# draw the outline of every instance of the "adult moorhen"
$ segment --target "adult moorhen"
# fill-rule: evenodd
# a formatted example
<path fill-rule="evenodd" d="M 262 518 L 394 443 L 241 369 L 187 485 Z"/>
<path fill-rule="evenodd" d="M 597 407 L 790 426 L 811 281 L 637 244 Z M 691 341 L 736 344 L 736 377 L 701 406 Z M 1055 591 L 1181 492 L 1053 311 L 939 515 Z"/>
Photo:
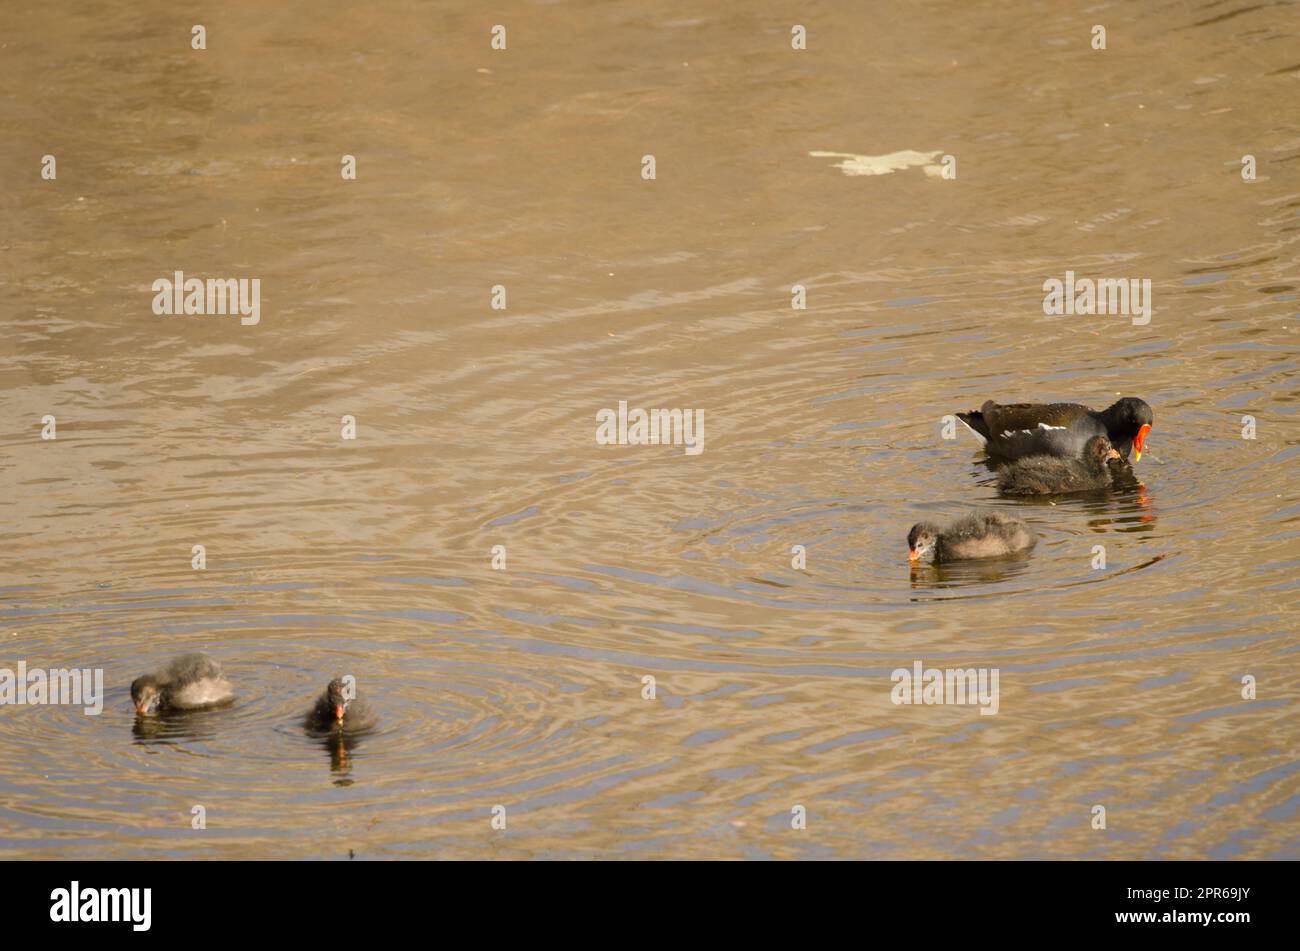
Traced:
<path fill-rule="evenodd" d="M 1006 495 L 1039 495 L 1072 493 L 1108 488 L 1114 483 L 1111 465 L 1124 467 L 1119 455 L 1104 435 L 1097 435 L 1087 440 L 1079 459 L 1066 459 L 1049 455 L 1036 455 L 1015 461 L 1001 470 L 998 480 L 999 489 Z"/>
<path fill-rule="evenodd" d="M 131 684 L 131 696 L 137 713 L 142 715 L 158 712 L 162 713 L 200 709 L 225 704 L 234 699 L 233 687 L 222 675 L 219 664 L 201 652 L 180 655 L 158 671 L 140 676 Z"/>
<path fill-rule="evenodd" d="M 982 440 L 989 455 L 1013 460 L 1035 455 L 1048 455 L 1077 458 L 1088 440 L 1095 435 L 1106 435 L 1122 459 L 1128 460 L 1131 448 L 1136 462 L 1140 460 L 1147 436 L 1153 424 L 1152 408 L 1140 398 L 1124 397 L 1099 413 L 1081 404 L 1069 403 L 1032 404 L 1026 403 L 1001 405 L 987 400 L 979 410 L 955 415 Z"/>
<path fill-rule="evenodd" d="M 909 557 L 912 562 L 942 563 L 956 560 L 999 557 L 1027 551 L 1036 544 L 1036 536 L 1024 521 L 1006 513 L 994 511 L 971 514 L 958 519 L 942 530 L 930 522 L 920 522 L 913 526 L 908 534 Z"/>

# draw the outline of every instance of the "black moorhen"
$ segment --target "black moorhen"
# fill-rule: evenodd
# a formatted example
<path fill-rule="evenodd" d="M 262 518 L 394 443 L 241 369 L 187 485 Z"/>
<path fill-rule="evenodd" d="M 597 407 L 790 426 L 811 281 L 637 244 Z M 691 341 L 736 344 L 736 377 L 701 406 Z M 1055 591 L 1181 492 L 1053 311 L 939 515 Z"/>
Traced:
<path fill-rule="evenodd" d="M 364 703 L 354 696 L 349 699 L 344 679 L 335 678 L 328 685 L 325 691 L 317 700 L 305 720 L 306 729 L 318 732 L 329 732 L 337 729 L 342 732 L 357 732 L 371 728 L 375 722 L 375 717 Z"/>
<path fill-rule="evenodd" d="M 222 705 L 234 699 L 234 693 L 230 683 L 223 678 L 219 665 L 204 653 L 192 653 L 179 656 L 158 671 L 140 676 L 131 684 L 131 695 L 137 714 L 193 710 Z"/>
<path fill-rule="evenodd" d="M 999 490 L 1008 495 L 1030 495 L 1061 494 L 1095 490 L 1109 487 L 1114 483 L 1111 465 L 1123 467 L 1118 454 L 1104 435 L 1097 435 L 1087 440 L 1079 459 L 1066 459 L 1049 455 L 1030 456 L 1012 463 L 1001 470 L 998 479 Z"/>
<path fill-rule="evenodd" d="M 1036 544 L 1036 536 L 1024 521 L 1006 513 L 994 511 L 971 514 L 956 520 L 943 530 L 928 522 L 920 522 L 913 526 L 908 534 L 909 557 L 912 562 L 942 563 L 956 560 L 999 557 L 1027 551 Z"/>
<path fill-rule="evenodd" d="M 1127 460 L 1132 449 L 1136 461 L 1140 461 L 1146 438 L 1153 424 L 1152 408 L 1140 398 L 1124 397 L 1100 413 L 1075 403 L 1030 404 L 1026 403 L 1000 405 L 987 400 L 980 410 L 955 415 L 982 440 L 989 455 L 1013 460 L 1035 455 L 1048 455 L 1077 458 L 1087 440 L 1096 435 L 1106 435 L 1121 457 Z"/>

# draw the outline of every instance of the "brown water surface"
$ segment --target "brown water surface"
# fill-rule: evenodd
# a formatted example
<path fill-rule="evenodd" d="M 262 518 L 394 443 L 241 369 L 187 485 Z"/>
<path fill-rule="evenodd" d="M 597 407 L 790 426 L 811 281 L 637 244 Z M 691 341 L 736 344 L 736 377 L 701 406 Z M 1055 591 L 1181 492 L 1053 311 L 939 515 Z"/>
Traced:
<path fill-rule="evenodd" d="M 1296 327 L 1300 322 L 1300 7 L 1232 2 L 798 4 L 809 49 L 792 51 L 790 4 L 606 3 L 227 2 L 204 12 L 208 50 L 189 49 L 192 14 L 159 0 L 125 4 L 54 2 L 7 10 L 0 45 L 0 516 L 0 667 L 103 667 L 108 699 L 98 718 L 66 706 L 0 707 L 0 856 L 13 857 L 535 857 L 1300 857 L 1296 581 L 1300 558 Z M 1110 402 L 1119 394 L 1145 397 L 1157 418 L 1136 488 L 1051 503 L 1001 501 L 973 438 L 943 439 L 943 416 L 992 398 Z M 956 516 L 983 502 L 1023 513 L 1041 537 L 1029 559 L 911 572 L 904 539 L 914 520 Z M 137 724 L 127 696 L 131 678 L 185 649 L 210 652 L 241 694 L 227 710 Z M 151 282 L 174 273 L 262 280 L 261 321 L 153 315 Z M 892 704 L 890 671 L 915 663 L 999 668 L 1000 709 Z M 596 445 L 595 413 L 618 405 L 704 409 L 706 450 Z M 1156 307 L 1147 326 L 1120 316 L 1044 316 L 1043 281 L 1079 276 L 1150 278 Z M 334 673 L 353 673 L 383 722 L 346 750 L 303 734 L 299 717 Z M 816 150 L 878 156 L 906 150 L 955 156 L 955 180 L 918 166 L 852 177 Z M 507 50 L 489 48 L 492 24 L 508 26 Z M 1088 44 L 1095 22 L 1109 29 L 1105 52 Z M 42 155 L 57 156 L 57 180 L 39 178 Z M 342 155 L 357 156 L 358 180 L 340 178 Z M 1258 180 L 1242 181 L 1242 155 L 1256 156 Z M 807 310 L 791 309 L 793 284 L 807 286 Z M 358 439 L 340 439 L 342 416 L 356 417 Z"/>

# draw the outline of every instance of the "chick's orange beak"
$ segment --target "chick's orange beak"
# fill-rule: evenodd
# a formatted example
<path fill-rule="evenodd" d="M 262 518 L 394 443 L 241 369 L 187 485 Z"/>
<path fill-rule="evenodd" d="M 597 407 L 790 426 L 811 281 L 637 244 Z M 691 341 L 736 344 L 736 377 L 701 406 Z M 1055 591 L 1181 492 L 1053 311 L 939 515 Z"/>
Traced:
<path fill-rule="evenodd" d="M 919 560 L 919 552 L 914 549 L 909 549 L 909 561 L 915 561 Z"/>
<path fill-rule="evenodd" d="M 341 705 L 335 706 L 336 719 L 340 720 L 344 718 L 345 712 L 345 707 Z"/>
<path fill-rule="evenodd" d="M 1146 437 L 1151 428 L 1151 424 L 1143 424 L 1139 430 L 1134 440 L 1135 461 L 1140 461 L 1144 446 Z"/>

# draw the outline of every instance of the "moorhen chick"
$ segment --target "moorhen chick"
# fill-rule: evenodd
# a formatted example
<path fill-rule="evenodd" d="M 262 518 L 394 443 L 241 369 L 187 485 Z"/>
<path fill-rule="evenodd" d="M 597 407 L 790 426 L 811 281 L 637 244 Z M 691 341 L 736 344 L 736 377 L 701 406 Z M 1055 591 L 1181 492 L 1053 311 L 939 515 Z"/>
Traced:
<path fill-rule="evenodd" d="M 222 675 L 219 664 L 201 652 L 180 655 L 158 671 L 140 676 L 131 684 L 131 696 L 137 713 L 142 715 L 158 712 L 169 712 L 193 710 L 222 705 L 235 699 L 232 686 Z"/>
<path fill-rule="evenodd" d="M 1113 483 L 1112 465 L 1123 467 L 1119 455 L 1104 435 L 1092 436 L 1086 443 L 1078 459 L 1065 459 L 1050 455 L 1037 455 L 1018 460 L 1003 468 L 998 477 L 998 488 L 1006 495 L 1030 495 L 1061 494 L 1095 490 L 1110 487 Z"/>
<path fill-rule="evenodd" d="M 306 729 L 318 732 L 330 732 L 335 730 L 353 733 L 371 728 L 375 722 L 375 717 L 364 703 L 354 696 L 349 699 L 344 679 L 336 678 L 331 680 L 323 694 L 318 698 L 306 717 L 305 724 Z"/>
<path fill-rule="evenodd" d="M 993 511 L 975 513 L 959 518 L 943 530 L 930 522 L 920 522 L 913 526 L 908 535 L 909 557 L 912 562 L 942 563 L 956 560 L 999 557 L 1027 551 L 1036 544 L 1036 536 L 1023 520 L 1002 512 Z"/>
<path fill-rule="evenodd" d="M 1067 403 L 1034 404 L 1026 403 L 1001 405 L 987 400 L 980 410 L 955 415 L 982 440 L 989 455 L 1011 460 L 1037 455 L 1048 455 L 1077 458 L 1088 440 L 1097 435 L 1105 435 L 1122 458 L 1127 460 L 1132 449 L 1136 461 L 1140 461 L 1146 438 L 1153 424 L 1152 408 L 1140 398 L 1124 397 L 1099 413 L 1081 404 Z"/>

